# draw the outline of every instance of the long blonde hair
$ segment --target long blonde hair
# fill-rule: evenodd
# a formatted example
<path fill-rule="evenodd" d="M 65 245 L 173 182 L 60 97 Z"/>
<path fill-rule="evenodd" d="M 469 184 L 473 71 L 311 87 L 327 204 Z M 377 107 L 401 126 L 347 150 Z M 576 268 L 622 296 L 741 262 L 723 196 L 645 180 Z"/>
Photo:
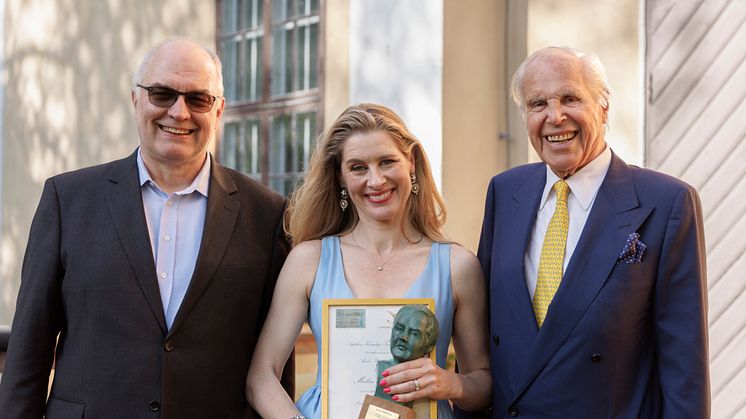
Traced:
<path fill-rule="evenodd" d="M 413 227 L 430 240 L 442 242 L 447 241 L 442 229 L 446 216 L 445 204 L 435 185 L 427 157 L 421 144 L 409 131 L 399 116 L 389 108 L 377 104 L 363 103 L 349 107 L 338 117 L 325 135 L 321 138 L 311 156 L 307 175 L 303 183 L 291 197 L 285 216 L 285 231 L 291 238 L 294 245 L 306 241 L 349 232 L 354 228 L 359 219 L 356 209 L 351 201 L 348 209 L 342 212 L 339 206 L 340 194 L 341 163 L 345 141 L 354 135 L 379 131 L 388 134 L 406 157 L 413 158 L 417 180 L 420 186 L 418 194 L 408 196 L 406 213 Z"/>

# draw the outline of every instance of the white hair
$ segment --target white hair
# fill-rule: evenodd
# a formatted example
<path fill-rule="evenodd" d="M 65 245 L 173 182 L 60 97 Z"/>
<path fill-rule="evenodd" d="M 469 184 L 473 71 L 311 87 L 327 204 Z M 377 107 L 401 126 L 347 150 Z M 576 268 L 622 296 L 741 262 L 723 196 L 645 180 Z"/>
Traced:
<path fill-rule="evenodd" d="M 513 100 L 525 116 L 525 99 L 523 89 L 523 80 L 528 66 L 534 61 L 540 58 L 570 56 L 579 59 L 583 65 L 584 73 L 584 79 L 588 83 L 588 87 L 600 105 L 605 109 L 609 109 L 609 103 L 612 92 L 605 69 L 599 58 L 596 54 L 582 51 L 574 48 L 566 47 L 546 47 L 536 51 L 529 56 L 522 62 L 513 75 L 511 83 L 511 92 Z"/>

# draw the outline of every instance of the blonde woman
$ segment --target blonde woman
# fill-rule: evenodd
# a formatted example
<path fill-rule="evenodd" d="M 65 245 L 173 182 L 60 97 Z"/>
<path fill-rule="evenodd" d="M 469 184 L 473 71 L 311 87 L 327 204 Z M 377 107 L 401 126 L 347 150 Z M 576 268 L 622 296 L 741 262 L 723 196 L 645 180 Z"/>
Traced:
<path fill-rule="evenodd" d="M 393 111 L 381 105 L 360 103 L 345 110 L 317 145 L 310 162 L 308 175 L 303 185 L 292 198 L 287 214 L 287 229 L 295 246 L 288 258 L 279 277 L 270 311 L 253 358 L 247 381 L 247 397 L 262 417 L 271 419 L 320 418 L 320 373 L 315 385 L 294 404 L 280 384 L 279 378 L 305 320 L 309 322 L 321 354 L 321 313 L 323 298 L 435 298 L 440 330 L 435 364 L 427 357 L 402 363 L 387 369 L 385 378 L 379 385 L 396 400 L 403 403 L 423 398 L 438 400 L 438 418 L 453 418 L 450 400 L 464 410 L 478 410 L 490 405 L 491 385 L 488 353 L 486 291 L 478 260 L 471 252 L 447 240 L 442 230 L 446 214 L 443 201 L 437 190 L 422 146 Z M 444 369 L 450 336 L 454 342 L 460 370 L 458 374 Z"/>

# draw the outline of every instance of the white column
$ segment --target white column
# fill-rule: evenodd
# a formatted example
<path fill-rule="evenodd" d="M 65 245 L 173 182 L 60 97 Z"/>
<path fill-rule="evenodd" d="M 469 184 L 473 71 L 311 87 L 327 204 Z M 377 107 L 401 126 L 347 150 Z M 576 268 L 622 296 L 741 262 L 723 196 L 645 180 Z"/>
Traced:
<path fill-rule="evenodd" d="M 391 108 L 400 115 L 410 130 L 423 144 L 431 164 L 436 184 L 441 188 L 442 162 L 443 8 L 442 0 L 356 0 L 350 2 L 350 41 L 349 45 L 350 79 L 349 100 L 350 104 L 365 102 L 379 103 Z M 333 58 L 333 53 L 329 51 L 328 56 Z"/>

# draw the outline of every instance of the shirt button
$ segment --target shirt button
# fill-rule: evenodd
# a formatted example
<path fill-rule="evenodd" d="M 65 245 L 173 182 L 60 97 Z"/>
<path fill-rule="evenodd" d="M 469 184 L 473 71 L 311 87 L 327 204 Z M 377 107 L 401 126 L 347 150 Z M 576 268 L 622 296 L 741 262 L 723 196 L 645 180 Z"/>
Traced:
<path fill-rule="evenodd" d="M 170 207 L 173 206 L 173 201 L 170 200 L 165 203 Z"/>
<path fill-rule="evenodd" d="M 495 346 L 499 346 L 500 342 L 500 340 L 499 336 L 495 335 L 493 335 L 492 338 L 495 345 Z"/>
<path fill-rule="evenodd" d="M 151 401 L 148 406 L 149 410 L 153 412 L 157 412 L 160 411 L 160 403 L 157 401 Z"/>
<path fill-rule="evenodd" d="M 164 279 L 168 277 L 166 276 L 168 276 L 166 272 L 163 272 L 160 274 L 161 278 L 165 278 Z"/>
<path fill-rule="evenodd" d="M 508 412 L 511 417 L 515 417 L 519 416 L 519 412 L 516 406 L 512 405 L 511 405 Z"/>
<path fill-rule="evenodd" d="M 166 341 L 164 345 L 164 348 L 166 352 L 172 352 L 175 347 L 175 346 L 174 342 L 169 340 L 170 341 Z"/>
<path fill-rule="evenodd" d="M 599 362 L 602 358 L 602 356 L 601 355 L 596 353 L 597 354 L 593 354 L 591 357 L 592 362 Z"/>
<path fill-rule="evenodd" d="M 164 241 L 169 242 L 171 240 L 171 236 L 169 235 L 165 235 L 164 237 Z"/>

